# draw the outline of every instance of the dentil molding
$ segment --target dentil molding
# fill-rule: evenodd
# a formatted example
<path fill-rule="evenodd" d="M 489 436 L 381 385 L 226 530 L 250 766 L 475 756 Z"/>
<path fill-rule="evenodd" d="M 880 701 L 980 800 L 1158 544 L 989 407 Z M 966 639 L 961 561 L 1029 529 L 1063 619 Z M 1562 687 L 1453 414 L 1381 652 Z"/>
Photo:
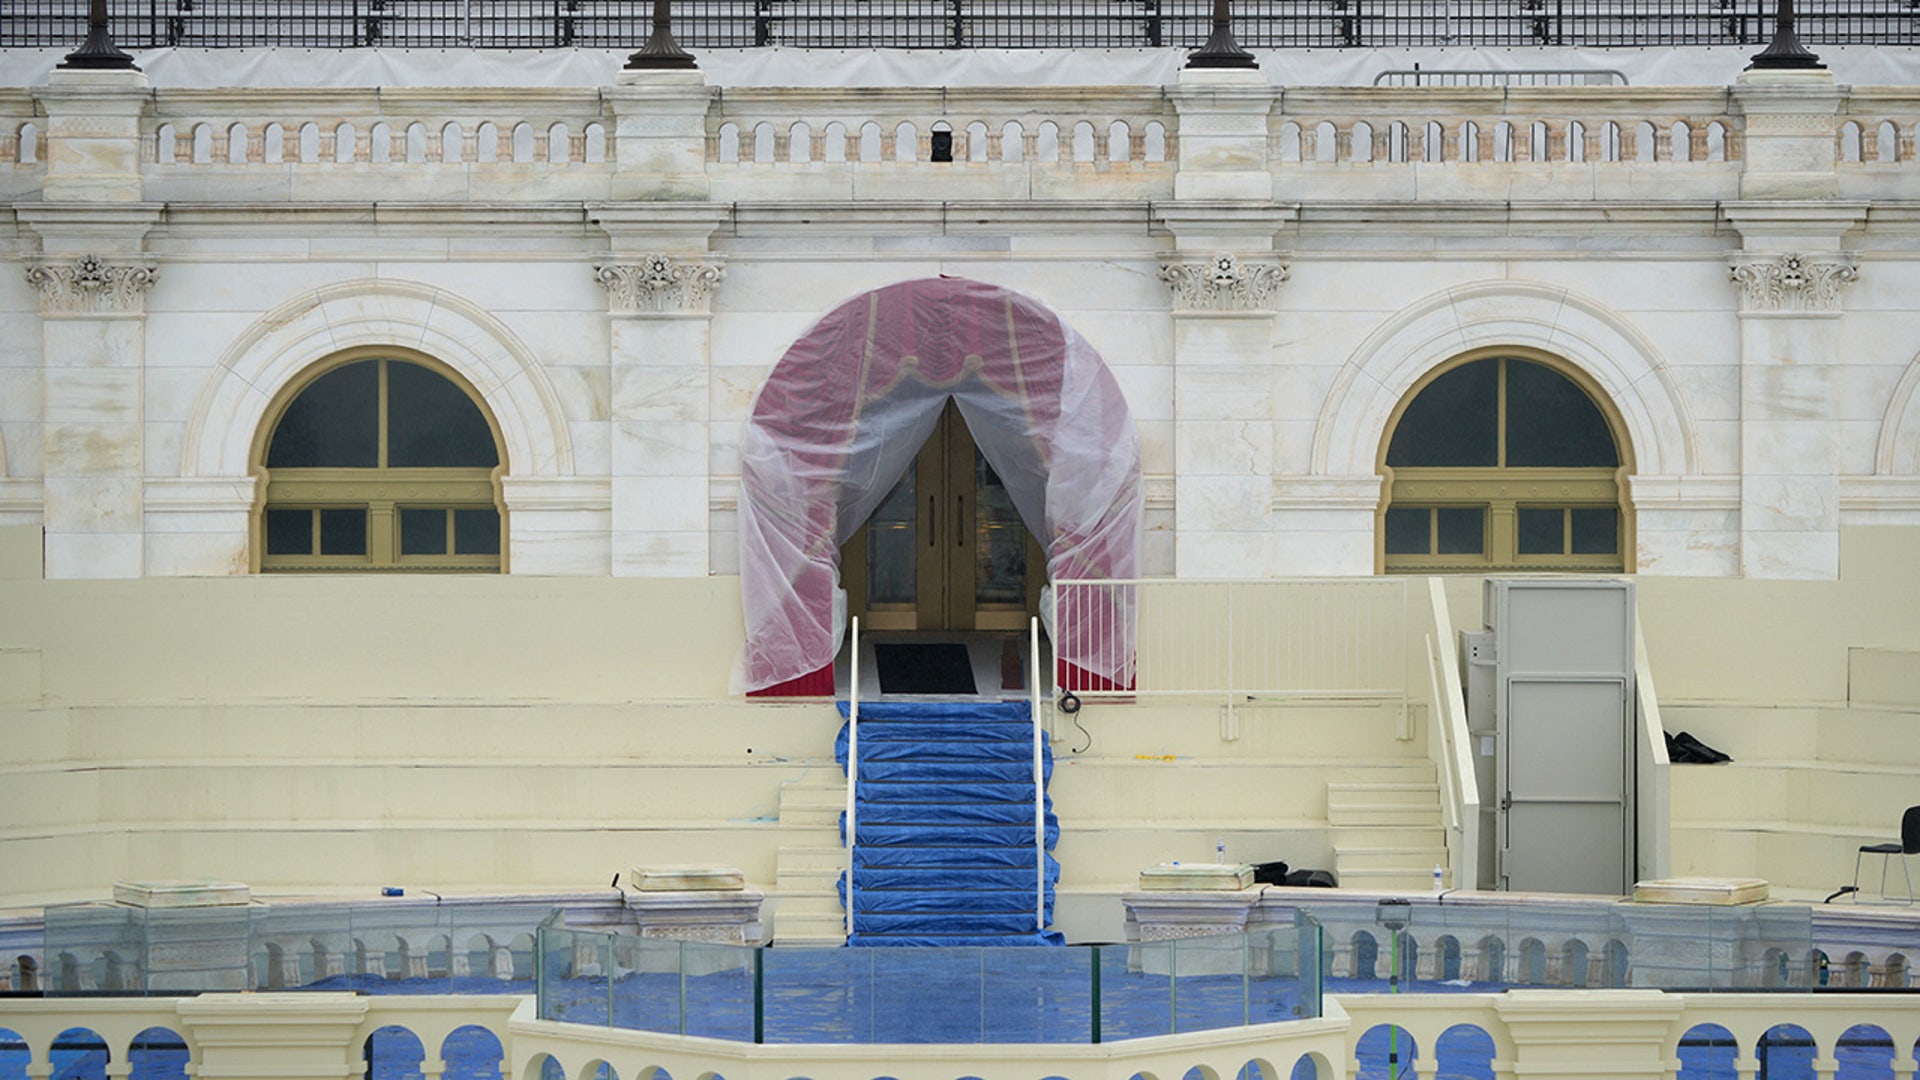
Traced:
<path fill-rule="evenodd" d="M 145 295 L 157 279 L 157 271 L 151 264 L 110 262 L 98 255 L 86 254 L 70 262 L 35 262 L 25 268 L 26 280 L 40 292 L 43 311 L 49 313 L 138 313 L 143 309 Z"/>
<path fill-rule="evenodd" d="M 623 313 L 679 313 L 702 314 L 709 312 L 712 289 L 727 276 L 725 268 L 718 263 L 679 259 L 663 254 L 645 254 L 637 262 L 601 264 L 594 268 L 595 278 L 608 291 L 611 310 Z"/>
<path fill-rule="evenodd" d="M 1858 270 L 1850 263 L 1834 260 L 1823 260 L 1797 252 L 1791 252 L 1772 259 L 1736 263 L 1730 269 L 1730 277 L 1739 289 L 1741 311 L 1746 312 L 1778 312 L 1837 313 L 1841 311 L 1840 293 L 1843 287 L 1857 280 Z"/>
<path fill-rule="evenodd" d="M 1275 262 L 1244 262 L 1232 253 L 1220 253 L 1207 260 L 1176 261 L 1162 264 L 1159 277 L 1173 290 L 1175 311 L 1271 312 L 1278 287 L 1290 277 L 1287 265 Z"/>

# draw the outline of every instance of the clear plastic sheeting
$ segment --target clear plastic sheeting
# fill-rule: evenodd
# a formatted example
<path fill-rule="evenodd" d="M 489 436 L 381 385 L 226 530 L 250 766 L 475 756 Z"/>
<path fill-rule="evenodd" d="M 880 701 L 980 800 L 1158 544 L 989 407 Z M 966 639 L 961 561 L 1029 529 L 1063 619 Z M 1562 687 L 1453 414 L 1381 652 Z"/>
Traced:
<path fill-rule="evenodd" d="M 1022 520 L 1046 551 L 1048 578 L 1132 578 L 1136 572 L 1142 504 L 1139 444 L 1122 393 L 1094 349 L 1048 308 L 1018 293 L 967 279 L 943 277 L 898 283 L 857 297 L 826 315 L 789 349 L 758 393 L 743 442 L 739 526 L 746 646 L 738 685 L 749 693 L 794 680 L 830 665 L 835 654 L 839 551 L 912 465 L 949 399 L 955 401 L 978 448 L 1003 482 Z M 1105 623 L 1129 641 L 1055 641 L 1058 659 L 1118 682 L 1115 663 L 1132 664 L 1131 620 Z"/>

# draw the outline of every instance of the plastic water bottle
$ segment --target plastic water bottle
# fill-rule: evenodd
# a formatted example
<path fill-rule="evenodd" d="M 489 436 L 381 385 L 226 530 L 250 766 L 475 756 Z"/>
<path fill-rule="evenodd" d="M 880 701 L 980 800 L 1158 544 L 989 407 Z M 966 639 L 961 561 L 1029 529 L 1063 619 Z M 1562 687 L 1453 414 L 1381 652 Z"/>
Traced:
<path fill-rule="evenodd" d="M 1432 875 L 1433 891 L 1437 894 L 1444 891 L 1444 871 L 1443 866 L 1439 864 L 1435 864 L 1433 868 Z"/>
<path fill-rule="evenodd" d="M 1216 841 L 1216 862 L 1223 865 L 1226 863 L 1226 845 L 1223 837 Z"/>

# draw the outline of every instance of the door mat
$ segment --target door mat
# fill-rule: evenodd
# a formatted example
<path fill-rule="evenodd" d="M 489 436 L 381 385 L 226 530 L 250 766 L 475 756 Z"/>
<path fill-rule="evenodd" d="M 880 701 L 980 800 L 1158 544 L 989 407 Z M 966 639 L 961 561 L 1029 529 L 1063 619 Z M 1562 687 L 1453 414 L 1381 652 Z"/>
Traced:
<path fill-rule="evenodd" d="M 874 648 L 881 693 L 888 694 L 977 694 L 968 647 L 962 643 L 943 642 L 939 643 L 875 643 Z"/>

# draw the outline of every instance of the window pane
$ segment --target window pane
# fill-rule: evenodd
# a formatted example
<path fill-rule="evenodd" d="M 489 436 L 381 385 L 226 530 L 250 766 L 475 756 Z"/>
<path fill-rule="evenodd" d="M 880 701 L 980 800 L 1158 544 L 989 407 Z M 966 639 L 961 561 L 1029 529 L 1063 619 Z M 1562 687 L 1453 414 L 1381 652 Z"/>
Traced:
<path fill-rule="evenodd" d="M 325 509 L 320 511 L 320 555 L 365 555 L 367 551 L 367 511 L 363 508 L 350 509 Z"/>
<path fill-rule="evenodd" d="M 1598 408 L 1576 383 L 1546 366 L 1521 360 L 1507 361 L 1507 465 L 1519 467 L 1618 467 L 1618 458 L 1613 439 Z"/>
<path fill-rule="evenodd" d="M 1601 508 L 1578 508 L 1572 510 L 1572 551 L 1576 554 L 1617 554 L 1619 546 L 1618 510 L 1614 507 Z"/>
<path fill-rule="evenodd" d="M 981 604 L 1018 604 L 1024 601 L 1026 586 L 1026 529 L 1004 484 L 981 453 L 976 450 L 974 475 L 976 499 L 974 551 L 975 561 L 975 601 Z"/>
<path fill-rule="evenodd" d="M 480 409 L 456 384 L 424 366 L 400 361 L 388 361 L 388 463 L 390 467 L 491 467 L 499 463 L 492 433 Z"/>
<path fill-rule="evenodd" d="M 497 555 L 500 550 L 500 524 L 498 510 L 490 509 L 466 509 L 454 511 L 455 527 L 455 551 L 460 554 L 482 554 Z"/>
<path fill-rule="evenodd" d="M 360 361 L 338 367 L 315 380 L 290 403 L 275 428 L 265 462 L 269 468 L 320 467 L 352 467 L 371 468 L 377 466 L 378 417 L 378 361 Z"/>
<path fill-rule="evenodd" d="M 1497 458 L 1498 403 L 1497 398 L 1498 361 L 1489 359 L 1468 363 L 1439 376 L 1412 400 L 1396 427 L 1388 449 L 1387 464 L 1393 467 L 1439 466 L 1496 466 Z"/>
<path fill-rule="evenodd" d="M 1468 508 L 1440 508 L 1436 511 L 1437 525 L 1437 554 L 1478 554 L 1484 551 L 1484 509 L 1476 507 Z"/>
<path fill-rule="evenodd" d="M 443 509 L 402 509 L 400 513 L 401 555 L 439 555 L 446 554 L 447 511 Z"/>
<path fill-rule="evenodd" d="M 265 514 L 266 555 L 312 555 L 312 511 L 307 509 L 268 509 Z"/>
<path fill-rule="evenodd" d="M 917 544 L 917 472 L 911 465 L 869 519 L 867 580 L 868 604 L 911 603 L 916 600 Z"/>
<path fill-rule="evenodd" d="M 1564 543 L 1564 510 L 1560 508 L 1521 508 L 1517 510 L 1518 550 L 1520 554 L 1563 554 L 1566 550 Z"/>
<path fill-rule="evenodd" d="M 1430 510 L 1426 508 L 1410 508 L 1390 507 L 1385 516 L 1385 550 L 1388 555 L 1425 555 L 1431 553 L 1430 524 Z"/>

